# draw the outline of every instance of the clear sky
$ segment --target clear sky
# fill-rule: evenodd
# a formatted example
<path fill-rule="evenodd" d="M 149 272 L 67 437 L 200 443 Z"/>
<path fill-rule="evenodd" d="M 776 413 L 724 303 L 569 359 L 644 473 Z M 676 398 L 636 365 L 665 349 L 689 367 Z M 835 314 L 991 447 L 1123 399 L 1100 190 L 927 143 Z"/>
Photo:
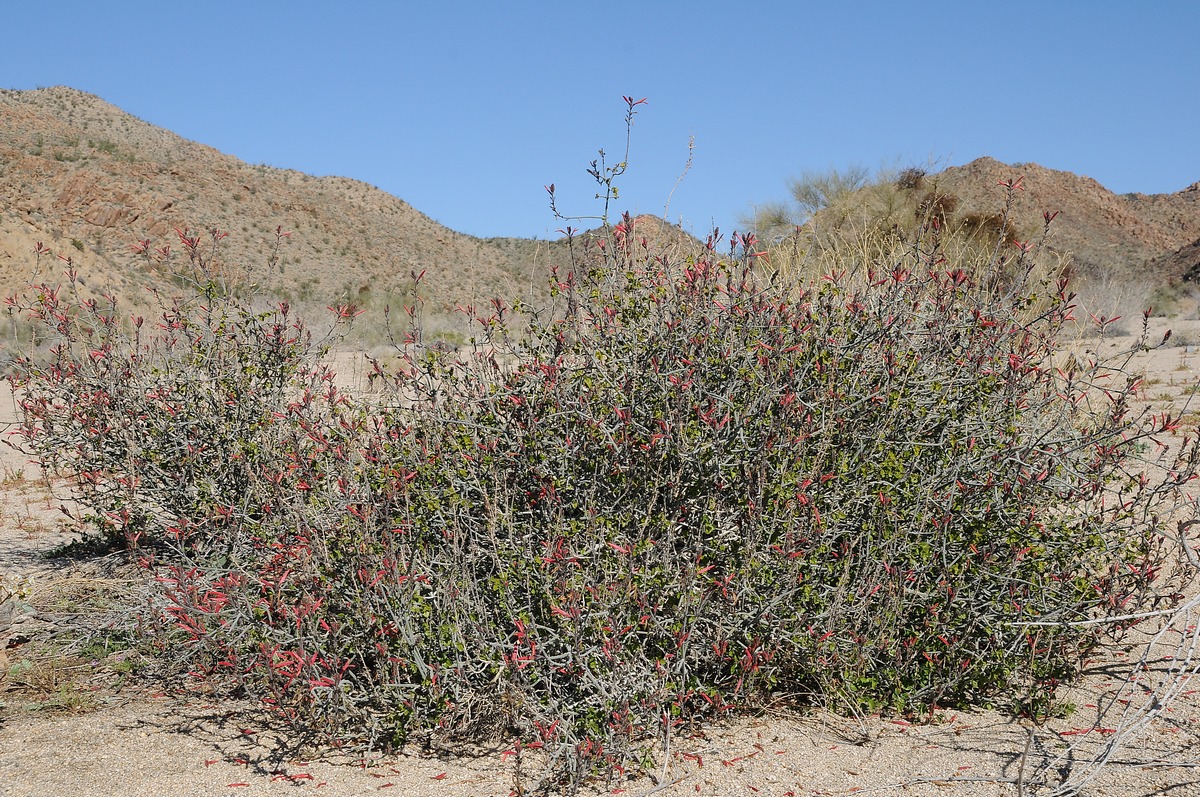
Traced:
<path fill-rule="evenodd" d="M 251 162 L 356 178 L 391 192 L 453 229 L 477 235 L 555 236 L 543 184 L 557 183 L 562 210 L 584 214 L 597 210 L 584 169 L 600 147 L 617 156 L 624 147 L 622 94 L 649 98 L 635 121 L 629 171 L 622 185 L 622 208 L 661 215 L 695 141 L 694 166 L 671 196 L 669 216 L 699 234 L 715 223 L 726 232 L 757 203 L 787 198 L 786 179 L 809 169 L 852 166 L 958 165 L 982 155 L 1083 173 L 1116 192 L 1175 192 L 1200 179 L 1200 0 L 1167 0 L 842 2 L 562 1 L 550 2 L 391 2 L 96 0 L 0 0 L 0 87 L 24 89 L 63 84 L 93 93 L 149 122 Z"/>

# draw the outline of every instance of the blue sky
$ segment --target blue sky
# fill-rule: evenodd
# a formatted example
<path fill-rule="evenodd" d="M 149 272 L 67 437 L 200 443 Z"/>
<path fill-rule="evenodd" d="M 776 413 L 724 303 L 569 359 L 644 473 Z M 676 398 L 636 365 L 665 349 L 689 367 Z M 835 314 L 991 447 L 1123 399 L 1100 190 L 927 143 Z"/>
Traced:
<path fill-rule="evenodd" d="M 276 2 L 101 2 L 0 0 L 0 87 L 23 89 L 63 84 L 91 92 L 142 118 L 250 162 L 357 178 L 391 192 L 451 228 L 476 235 L 555 236 L 543 184 L 556 183 L 564 212 L 596 212 L 585 168 L 600 147 L 617 156 L 624 148 L 623 95 L 649 98 L 636 119 L 629 170 L 621 185 L 622 207 L 661 215 L 695 141 L 693 168 L 671 195 L 669 216 L 699 234 L 715 223 L 727 233 L 754 204 L 786 198 L 786 179 L 807 170 L 849 166 L 957 165 L 986 154 L 1007 162 L 1033 162 L 1090 176 L 1115 192 L 1173 192 L 1200 179 L 1200 3 L 1193 0 L 981 3 L 977 2 L 641 2 Z"/>

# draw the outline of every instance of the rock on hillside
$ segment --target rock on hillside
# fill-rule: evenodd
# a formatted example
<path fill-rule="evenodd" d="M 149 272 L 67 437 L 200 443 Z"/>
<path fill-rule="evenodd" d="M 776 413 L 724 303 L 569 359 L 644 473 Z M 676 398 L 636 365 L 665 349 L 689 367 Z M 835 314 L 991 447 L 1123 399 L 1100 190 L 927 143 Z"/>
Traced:
<path fill-rule="evenodd" d="M 1182 282 L 1194 284 L 1200 283 L 1200 238 L 1186 245 L 1169 254 L 1153 260 L 1147 266 L 1147 273 L 1178 275 Z"/>

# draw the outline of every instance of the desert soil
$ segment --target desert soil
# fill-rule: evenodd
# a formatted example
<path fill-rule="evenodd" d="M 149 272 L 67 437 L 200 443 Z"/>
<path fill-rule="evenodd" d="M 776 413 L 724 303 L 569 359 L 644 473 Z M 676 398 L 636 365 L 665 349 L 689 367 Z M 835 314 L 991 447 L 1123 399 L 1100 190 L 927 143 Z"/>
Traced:
<path fill-rule="evenodd" d="M 76 537 L 58 509 L 60 490 L 44 482 L 35 467 L 11 450 L 4 455 L 0 501 L 0 796 L 111 795 L 238 796 L 310 793 L 317 795 L 509 795 L 529 786 L 530 760 L 521 779 L 512 752 L 496 746 L 470 758 L 437 758 L 414 753 L 364 760 L 330 754 L 306 760 L 249 706 L 213 702 L 202 692 L 163 693 L 121 680 L 121 653 L 106 657 L 46 644 L 72 623 L 104 621 L 103 605 L 128 588 L 128 574 L 116 559 L 49 559 L 46 554 Z M 1122 797 L 1200 794 L 1200 679 L 1195 690 L 1186 683 L 1198 660 L 1181 654 L 1197 632 L 1194 612 L 1180 615 L 1156 642 L 1148 637 L 1127 656 L 1091 664 L 1086 678 L 1067 695 L 1076 710 L 1035 730 L 1023 721 L 988 712 L 946 711 L 925 725 L 878 717 L 848 718 L 819 713 L 765 713 L 675 739 L 654 774 L 596 784 L 583 793 L 639 795 L 839 795 L 871 793 L 915 795 L 1009 795 L 1066 792 Z M 1147 372 L 1147 400 L 1196 412 L 1184 404 L 1200 370 L 1200 321 L 1154 319 L 1154 340 L 1169 326 L 1176 344 L 1139 357 Z M 1130 679 L 1133 663 L 1144 653 L 1148 665 Z M 1087 763 L 1107 750 L 1109 761 L 1097 769 Z M 11 406 L 0 406 L 0 423 L 13 420 Z M 1128 343 L 1120 339 L 1099 344 L 1107 348 Z M 1153 711 L 1155 697 L 1171 700 Z M 1175 687 L 1165 696 L 1161 684 Z"/>

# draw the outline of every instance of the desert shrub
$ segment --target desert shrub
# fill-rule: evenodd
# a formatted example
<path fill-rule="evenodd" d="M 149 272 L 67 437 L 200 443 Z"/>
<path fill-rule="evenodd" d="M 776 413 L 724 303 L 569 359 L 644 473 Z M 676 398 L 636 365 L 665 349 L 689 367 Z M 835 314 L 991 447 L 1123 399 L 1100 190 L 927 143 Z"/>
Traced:
<path fill-rule="evenodd" d="M 867 190 L 864 196 L 856 196 L 865 189 L 879 188 L 883 185 L 873 178 L 871 171 L 862 165 L 853 165 L 842 169 L 806 170 L 799 176 L 788 180 L 789 202 L 771 202 L 759 205 L 742 222 L 768 239 L 787 236 L 822 212 L 833 210 L 835 218 L 859 214 L 862 206 L 875 205 L 877 197 L 872 195 L 878 191 Z"/>
<path fill-rule="evenodd" d="M 907 167 L 899 172 L 896 176 L 894 182 L 897 188 L 904 191 L 919 191 L 925 187 L 926 179 L 928 175 L 925 169 L 918 167 Z"/>
<path fill-rule="evenodd" d="M 1184 286 L 1178 278 L 1170 278 L 1164 283 L 1160 283 L 1152 288 L 1146 300 L 1145 306 L 1153 317 L 1168 317 L 1178 314 L 1188 298 Z"/>
<path fill-rule="evenodd" d="M 1010 245 L 1018 241 L 1018 233 L 1012 226 L 1006 214 L 970 212 L 963 215 L 958 222 L 964 233 L 970 238 L 989 246 L 994 245 L 998 239 Z"/>
<path fill-rule="evenodd" d="M 935 220 L 940 224 L 944 224 L 951 219 L 959 203 L 959 198 L 954 194 L 928 190 L 918 203 L 915 212 L 916 219 L 921 222 L 926 222 Z"/>
<path fill-rule="evenodd" d="M 1147 476 L 1140 457 L 1179 421 L 1131 410 L 1138 384 L 1126 361 L 1055 363 L 1057 340 L 1073 317 L 1066 280 L 993 291 L 946 259 L 937 238 L 914 240 L 886 265 L 833 258 L 812 282 L 790 283 L 760 267 L 755 239 L 735 235 L 731 249 L 673 261 L 642 244 L 626 219 L 591 240 L 603 257 L 554 270 L 546 307 L 469 310 L 476 335 L 461 354 L 422 345 L 418 308 L 393 370 L 376 369 L 382 393 L 345 395 L 286 305 L 261 313 L 211 284 L 125 331 L 116 311 L 46 285 L 14 303 L 60 338 L 51 354 L 14 363 L 27 447 L 70 476 L 101 530 L 130 547 L 153 581 L 143 628 L 178 667 L 265 701 L 298 726 L 379 747 L 418 737 L 437 744 L 504 733 L 547 754 L 552 774 L 568 777 L 644 763 L 647 740 L 666 739 L 682 725 L 780 698 L 848 710 L 925 711 L 934 706 L 987 703 L 1040 713 L 1089 652 L 1107 644 L 1142 611 L 1173 600 L 1180 572 L 1173 542 L 1195 515 L 1181 487 L 1196 476 L 1196 446 L 1167 454 Z"/>

